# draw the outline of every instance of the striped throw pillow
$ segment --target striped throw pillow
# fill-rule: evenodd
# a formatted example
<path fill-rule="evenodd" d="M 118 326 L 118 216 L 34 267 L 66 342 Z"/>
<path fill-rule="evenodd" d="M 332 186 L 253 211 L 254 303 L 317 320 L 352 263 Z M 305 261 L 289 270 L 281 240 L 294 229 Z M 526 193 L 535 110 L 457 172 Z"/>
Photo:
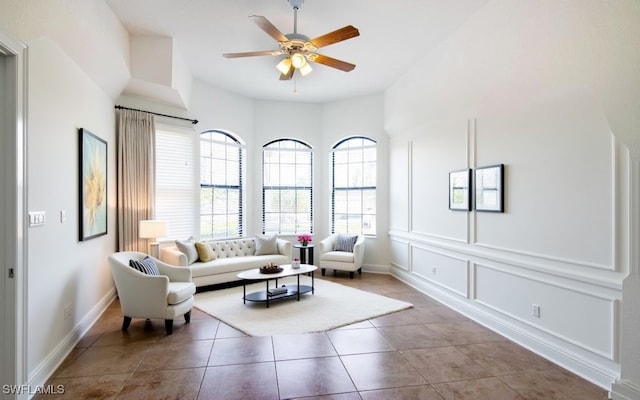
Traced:
<path fill-rule="evenodd" d="M 133 268 L 139 271 L 148 275 L 160 275 L 160 272 L 153 259 L 148 256 L 141 260 L 135 260 L 131 259 L 129 264 Z"/>
<path fill-rule="evenodd" d="M 356 241 L 357 241 L 357 236 L 353 236 L 341 234 L 338 234 L 335 245 L 335 251 L 352 252 Z"/>

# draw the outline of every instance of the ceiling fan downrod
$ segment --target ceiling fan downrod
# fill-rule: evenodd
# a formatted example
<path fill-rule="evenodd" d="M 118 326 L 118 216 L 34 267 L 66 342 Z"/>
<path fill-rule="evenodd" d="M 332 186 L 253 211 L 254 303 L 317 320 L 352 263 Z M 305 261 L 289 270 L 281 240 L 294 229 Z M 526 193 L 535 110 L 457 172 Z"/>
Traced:
<path fill-rule="evenodd" d="M 300 7 L 304 2 L 304 0 L 288 0 L 289 3 L 292 7 L 294 11 L 294 26 L 293 33 L 297 35 L 297 13 Z"/>

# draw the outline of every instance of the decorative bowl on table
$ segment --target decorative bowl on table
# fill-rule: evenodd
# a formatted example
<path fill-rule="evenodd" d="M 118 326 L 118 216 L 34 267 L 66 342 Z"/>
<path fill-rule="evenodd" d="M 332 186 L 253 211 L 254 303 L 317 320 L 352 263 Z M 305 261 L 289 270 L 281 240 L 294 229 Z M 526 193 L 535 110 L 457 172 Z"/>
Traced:
<path fill-rule="evenodd" d="M 270 264 L 266 266 L 264 266 L 259 268 L 260 273 L 265 274 L 273 274 L 278 273 L 284 271 L 282 270 L 284 269 L 277 265 Z"/>

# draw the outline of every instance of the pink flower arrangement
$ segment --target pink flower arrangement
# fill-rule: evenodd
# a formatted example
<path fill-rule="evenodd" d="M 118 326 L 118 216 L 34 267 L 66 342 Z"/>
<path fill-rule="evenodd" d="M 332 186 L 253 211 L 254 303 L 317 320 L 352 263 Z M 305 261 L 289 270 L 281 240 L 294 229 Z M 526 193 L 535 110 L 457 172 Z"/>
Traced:
<path fill-rule="evenodd" d="M 304 233 L 306 234 L 302 234 L 298 235 L 297 240 L 303 244 L 301 245 L 306 245 L 310 242 L 312 241 L 312 236 L 308 234 Z"/>

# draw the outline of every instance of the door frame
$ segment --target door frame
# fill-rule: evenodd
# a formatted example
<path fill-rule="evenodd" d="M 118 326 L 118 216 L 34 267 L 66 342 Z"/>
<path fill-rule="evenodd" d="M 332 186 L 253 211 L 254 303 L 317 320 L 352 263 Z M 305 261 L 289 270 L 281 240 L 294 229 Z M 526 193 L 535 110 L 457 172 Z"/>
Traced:
<path fill-rule="evenodd" d="M 0 33 L 0 58 L 2 58 L 0 69 L 4 97 L 0 102 L 0 107 L 3 107 L 0 134 L 4 135 L 4 144 L 0 150 L 0 157 L 3 161 L 4 174 L 0 174 L 0 183 L 3 188 L 3 198 L 0 202 L 2 236 L 4 245 L 0 249 L 0 284 L 2 288 L 1 301 L 3 321 L 0 321 L 3 327 L 0 331 L 0 351 L 4 359 L 3 366 L 0 370 L 2 385 L 9 384 L 18 385 L 18 389 L 28 381 L 26 344 L 27 340 L 26 318 L 27 312 L 27 228 L 26 224 L 27 206 L 27 94 L 27 46 Z M 28 399 L 29 392 L 17 390 L 18 394 L 7 394 L 0 390 L 1 399 Z"/>

